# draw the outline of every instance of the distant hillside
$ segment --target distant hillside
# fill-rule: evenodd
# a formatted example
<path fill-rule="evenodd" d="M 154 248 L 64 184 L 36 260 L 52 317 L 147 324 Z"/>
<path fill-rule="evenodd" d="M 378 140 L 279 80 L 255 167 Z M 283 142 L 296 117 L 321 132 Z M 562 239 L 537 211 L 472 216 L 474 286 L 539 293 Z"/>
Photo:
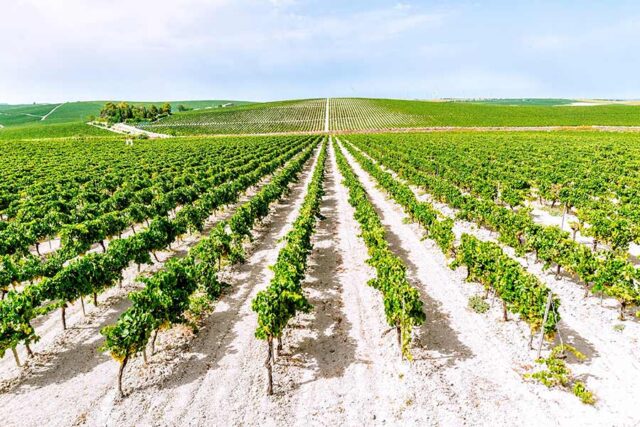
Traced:
<path fill-rule="evenodd" d="M 438 127 L 515 127 L 582 126 L 640 126 L 640 105 L 636 105 L 598 101 L 591 102 L 572 100 L 552 99 L 419 101 L 413 100 L 352 98 L 318 98 L 310 99 L 255 103 L 222 100 L 172 101 L 173 115 L 154 122 L 140 123 L 137 127 L 154 132 L 175 135 L 252 134 L 290 132 L 360 131 L 365 130 L 378 131 Z M 63 136 L 66 129 L 70 135 L 95 134 L 92 130 L 84 132 L 84 123 L 90 115 L 97 116 L 105 101 L 52 104 L 0 106 L 0 132 L 6 132 L 12 128 L 19 128 L 18 134 Z M 55 124 L 78 125 L 48 130 L 46 128 Z M 135 105 L 161 105 L 161 102 L 131 102 Z M 191 111 L 177 112 L 180 104 Z"/>
<path fill-rule="evenodd" d="M 311 131 L 323 131 L 324 125 L 326 99 L 308 99 L 306 100 L 292 100 L 271 102 L 215 109 L 204 109 L 175 114 L 160 121 L 141 125 L 144 129 L 175 134 L 197 134 L 201 133 L 216 134 L 251 133 L 262 133 L 286 131 L 306 132 Z"/>
<path fill-rule="evenodd" d="M 467 100 L 462 101 L 465 102 L 470 102 L 484 104 L 515 106 L 553 106 L 568 105 L 577 101 L 570 99 L 537 98 L 510 98 L 508 99 L 489 99 Z"/>
<path fill-rule="evenodd" d="M 85 124 L 84 122 L 58 123 L 52 123 L 44 125 L 39 122 L 0 128 L 0 141 L 4 141 L 28 139 L 57 138 L 96 137 L 102 136 L 105 137 L 113 137 L 115 134 L 109 131 Z"/>
<path fill-rule="evenodd" d="M 86 121 L 89 116 L 97 116 L 104 105 L 107 101 L 87 101 L 85 102 L 70 102 L 62 104 L 36 104 L 16 105 L 0 104 L 0 125 L 7 127 L 12 126 L 41 122 L 40 124 L 69 123 Z M 206 109 L 219 108 L 224 105 L 231 104 L 235 106 L 248 104 L 250 102 L 242 101 L 220 100 L 204 100 L 188 101 L 183 101 L 129 102 L 135 105 L 159 105 L 165 102 L 171 103 L 173 110 L 177 111 L 178 106 L 181 105 L 191 109 Z M 45 120 L 41 119 L 46 116 Z"/>
<path fill-rule="evenodd" d="M 587 107 L 575 107 L 573 100 L 520 100 L 520 104 L 512 104 L 515 100 L 498 100 L 482 102 L 460 101 L 417 101 L 386 99 L 331 98 L 327 110 L 327 98 L 318 99 L 270 102 L 224 109 L 204 110 L 175 114 L 159 121 L 139 126 L 157 132 L 178 135 L 205 134 L 231 134 L 285 132 L 310 132 L 362 130 L 381 130 L 397 128 L 444 127 L 473 127 L 582 126 L 599 125 L 622 126 L 640 125 L 640 106 L 626 105 L 595 105 Z"/>

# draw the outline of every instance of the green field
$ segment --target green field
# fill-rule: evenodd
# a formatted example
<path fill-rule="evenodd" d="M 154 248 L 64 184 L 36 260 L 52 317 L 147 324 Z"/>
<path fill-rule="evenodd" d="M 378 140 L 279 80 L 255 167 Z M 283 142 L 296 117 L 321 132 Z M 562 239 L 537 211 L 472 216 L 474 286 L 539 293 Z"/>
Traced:
<path fill-rule="evenodd" d="M 29 123 L 17 126 L 13 126 L 0 129 L 0 141 L 6 141 L 26 139 L 68 138 L 80 137 L 111 136 L 115 136 L 114 133 L 92 126 L 90 126 L 83 122 L 41 124 L 40 121 L 35 123 Z"/>
<path fill-rule="evenodd" d="M 0 125 L 9 126 L 41 121 L 42 117 L 59 104 L 36 104 L 33 105 L 6 106 L 0 110 Z"/>
<path fill-rule="evenodd" d="M 548 98 L 509 98 L 507 99 L 490 99 L 468 100 L 458 101 L 461 102 L 467 102 L 483 104 L 496 105 L 519 106 L 557 106 L 570 104 L 577 101 L 570 99 L 566 99 L 558 98 L 560 99 Z"/>
<path fill-rule="evenodd" d="M 40 124 L 58 123 L 85 122 L 89 116 L 98 116 L 101 109 L 107 101 L 85 101 L 83 102 L 69 102 L 62 104 L 48 104 L 12 105 L 4 104 L 0 105 L 0 125 L 7 127 L 29 123 L 43 122 Z M 193 101 L 166 101 L 144 102 L 130 102 L 134 105 L 160 105 L 166 102 L 170 102 L 175 112 L 180 104 L 188 108 L 196 109 L 219 108 L 223 105 L 231 103 L 234 105 L 243 105 L 249 103 L 245 101 L 213 100 L 197 100 Z M 58 105 L 60 106 L 42 122 L 42 118 Z"/>
<path fill-rule="evenodd" d="M 406 123 L 407 127 L 418 126 L 470 126 L 474 127 L 501 126 L 576 126 L 601 125 L 622 126 L 640 125 L 640 106 L 614 105 L 608 105 L 585 107 L 561 106 L 542 106 L 538 105 L 524 106 L 513 106 L 454 102 L 435 102 L 374 99 L 373 104 L 397 113 L 405 114 L 413 117 L 414 121 Z"/>

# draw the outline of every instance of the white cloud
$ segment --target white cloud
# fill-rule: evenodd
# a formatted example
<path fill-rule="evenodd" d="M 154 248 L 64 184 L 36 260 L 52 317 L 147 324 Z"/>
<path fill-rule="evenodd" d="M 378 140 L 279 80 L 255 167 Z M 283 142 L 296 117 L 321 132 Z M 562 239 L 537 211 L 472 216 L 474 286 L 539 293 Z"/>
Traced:
<path fill-rule="evenodd" d="M 0 102 L 55 101 L 74 99 L 116 98 L 135 99 L 223 97 L 253 99 L 332 95 L 366 95 L 419 97 L 444 96 L 560 96 L 577 89 L 586 96 L 596 84 L 609 89 L 609 96 L 631 93 L 638 89 L 636 71 L 640 66 L 640 56 L 629 54 L 640 47 L 640 22 L 629 14 L 622 18 L 614 13 L 590 26 L 574 17 L 571 7 L 558 6 L 557 14 L 529 16 L 525 7 L 517 17 L 501 7 L 491 7 L 484 4 L 445 2 L 431 7 L 414 0 L 392 2 L 288 0 L 4 0 L 0 14 L 3 41 L 0 59 Z M 564 92 L 550 93 L 549 87 Z"/>
<path fill-rule="evenodd" d="M 133 96 L 139 96 L 140 87 L 164 81 L 185 86 L 186 82 L 177 76 L 210 67 L 212 74 L 236 74 L 240 78 L 251 73 L 274 73 L 278 70 L 297 69 L 305 65 L 374 58 L 384 54 L 390 44 L 407 34 L 424 32 L 442 25 L 445 15 L 424 13 L 402 3 L 379 9 L 364 8 L 350 13 L 334 13 L 330 8 L 321 13 L 308 11 L 295 0 L 138 0 L 61 0 L 56 2 L 40 0 L 21 0 L 8 3 L 0 16 L 0 25 L 8 38 L 3 45 L 3 59 L 0 68 L 0 96 L 2 101 L 23 99 L 38 86 L 38 99 L 62 100 L 70 97 L 103 97 L 126 96 L 126 90 L 140 81 Z"/>

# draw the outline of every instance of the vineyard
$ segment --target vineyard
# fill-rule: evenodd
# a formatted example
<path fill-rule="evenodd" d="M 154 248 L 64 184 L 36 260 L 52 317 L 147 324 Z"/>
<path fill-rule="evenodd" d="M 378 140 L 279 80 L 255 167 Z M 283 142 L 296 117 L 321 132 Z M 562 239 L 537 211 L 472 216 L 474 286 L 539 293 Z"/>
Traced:
<path fill-rule="evenodd" d="M 599 105 L 588 108 L 576 108 L 569 105 L 537 102 L 502 105 L 496 102 L 477 103 L 471 102 L 445 102 L 352 98 L 326 98 L 321 99 L 269 102 L 219 109 L 191 111 L 172 115 L 157 122 L 143 123 L 139 127 L 145 130 L 172 135 L 257 134 L 263 133 L 380 131 L 387 129 L 446 128 L 455 127 L 523 127 L 640 126 L 640 105 Z"/>
<path fill-rule="evenodd" d="M 157 120 L 143 121 L 134 124 L 141 130 L 171 136 L 298 133 L 340 133 L 393 131 L 402 132 L 414 130 L 430 131 L 457 128 L 470 130 L 497 127 L 506 130 L 559 130 L 565 127 L 578 128 L 592 127 L 602 130 L 637 131 L 640 124 L 640 105 L 598 102 L 588 108 L 576 108 L 571 100 L 549 100 L 541 99 L 466 101 L 434 101 L 352 98 L 317 98 L 310 99 L 255 103 L 242 101 L 213 100 L 195 101 L 171 101 L 172 115 Z M 33 139 L 60 137 L 90 138 L 109 135 L 107 131 L 90 125 L 105 106 L 104 100 L 55 104 L 9 105 L 0 104 L 0 140 Z M 150 107 L 154 102 L 127 102 L 134 107 Z"/>
<path fill-rule="evenodd" d="M 396 425 L 483 425 L 499 416 L 499 425 L 637 425 L 636 390 L 640 378 L 640 139 L 636 134 L 586 131 L 528 132 L 345 133 L 341 132 L 427 125 L 424 111 L 388 100 L 327 98 L 207 109 L 206 103 L 141 127 L 177 137 L 156 140 L 123 138 L 101 130 L 75 137 L 39 130 L 26 132 L 22 118 L 14 120 L 20 136 L 2 138 L 0 205 L 0 402 L 4 425 Z M 47 115 L 55 105 L 0 107 L 15 114 Z M 602 122 L 620 123 L 624 106 L 600 106 Z M 291 135 L 179 136 L 192 133 L 229 134 L 295 132 Z M 509 108 L 502 105 L 452 103 L 467 108 Z M 557 108 L 560 122 L 569 107 L 544 107 L 534 104 L 515 108 Z M 76 127 L 62 116 L 50 129 Z"/>
<path fill-rule="evenodd" d="M 387 107 L 383 104 L 368 99 L 348 98 L 333 98 L 329 100 L 329 117 L 330 123 L 329 128 L 334 131 L 347 130 L 361 130 L 412 127 L 418 125 L 420 118 L 410 113 L 401 113 Z"/>
<path fill-rule="evenodd" d="M 241 134 L 287 132 L 311 132 L 324 130 L 326 110 L 326 99 L 311 99 L 298 101 L 287 101 L 235 107 L 211 111 L 203 110 L 189 112 L 173 116 L 155 123 L 144 124 L 139 127 L 155 132 L 180 135 L 199 134 Z"/>

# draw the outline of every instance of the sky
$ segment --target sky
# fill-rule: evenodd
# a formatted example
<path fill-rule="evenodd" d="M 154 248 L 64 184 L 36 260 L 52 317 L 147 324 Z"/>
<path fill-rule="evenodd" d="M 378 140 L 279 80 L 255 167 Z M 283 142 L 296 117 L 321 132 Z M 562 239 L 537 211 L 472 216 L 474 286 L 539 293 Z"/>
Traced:
<path fill-rule="evenodd" d="M 445 98 L 519 98 L 524 97 L 640 99 L 640 1 L 594 1 L 512 1 L 243 0 L 0 0 L 0 103 L 53 102 L 114 99 L 143 100 L 227 99 L 260 101 L 299 98 L 349 96 L 418 99 Z"/>

